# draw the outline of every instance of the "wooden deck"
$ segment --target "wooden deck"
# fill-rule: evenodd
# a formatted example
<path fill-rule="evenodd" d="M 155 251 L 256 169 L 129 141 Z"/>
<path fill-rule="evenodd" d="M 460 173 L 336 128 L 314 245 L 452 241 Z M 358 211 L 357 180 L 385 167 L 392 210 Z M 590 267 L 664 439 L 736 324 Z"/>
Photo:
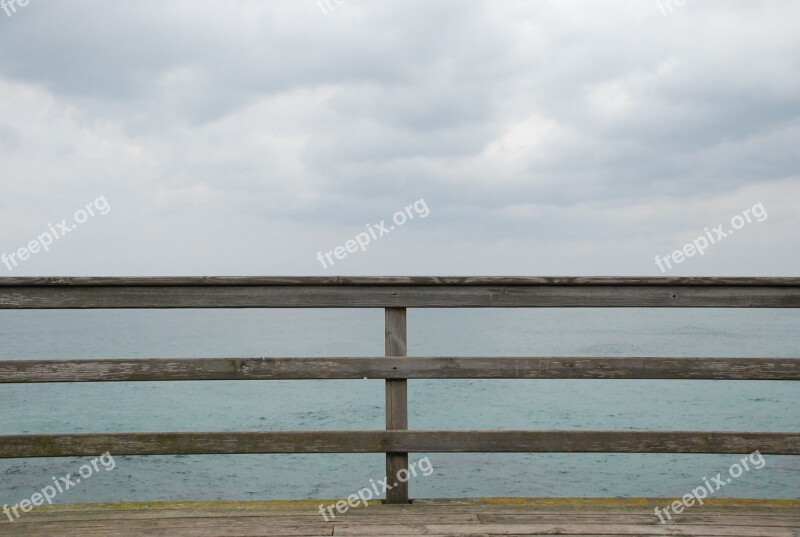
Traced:
<path fill-rule="evenodd" d="M 800 537 L 800 500 L 748 500 L 712 499 L 702 506 L 694 506 L 675 516 L 672 523 L 660 524 L 653 507 L 666 505 L 671 500 L 659 499 L 507 499 L 450 500 L 416 500 L 413 505 L 373 505 L 353 509 L 326 523 L 319 513 L 319 501 L 225 502 L 189 502 L 69 505 L 37 508 L 13 523 L 4 518 L 0 523 L 0 535 L 39 537 L 191 536 L 196 537 L 225 536 L 239 537 L 274 536 L 385 536 L 398 535 L 465 536 L 518 535 L 643 536 L 660 535 L 701 536 Z"/>

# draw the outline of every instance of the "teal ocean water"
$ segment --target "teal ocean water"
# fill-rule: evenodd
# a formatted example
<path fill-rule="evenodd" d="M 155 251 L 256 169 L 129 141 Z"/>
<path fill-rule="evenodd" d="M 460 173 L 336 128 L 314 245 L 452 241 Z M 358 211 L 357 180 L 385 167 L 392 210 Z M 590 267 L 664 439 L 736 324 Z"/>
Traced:
<path fill-rule="evenodd" d="M 537 428 L 582 429 L 656 429 L 762 431 L 800 431 L 800 383 L 765 381 L 535 380 L 409 381 L 410 428 L 472 429 Z M 76 432 L 379 429 L 384 425 L 384 390 L 382 380 L 286 381 L 0 385 L 0 434 Z M 539 310 L 477 310 L 408 310 L 409 355 L 531 355 L 800 357 L 800 310 L 543 309 Z M 362 356 L 383 354 L 383 310 L 99 310 L 91 311 L 0 311 L 0 359 L 25 359 L 171 357 Z M 309 498 L 345 497 L 384 475 L 383 455 L 300 455 L 116 457 L 113 471 L 102 471 L 55 498 L 57 502 Z M 428 455 L 434 474 L 411 479 L 413 497 L 527 496 L 682 496 L 742 458 L 732 455 L 607 454 L 435 454 L 411 454 L 412 460 Z M 75 473 L 89 458 L 0 459 L 0 503 L 16 504 L 51 483 L 51 477 Z M 766 466 L 743 474 L 715 493 L 719 497 L 800 498 L 800 457 L 765 456 Z"/>

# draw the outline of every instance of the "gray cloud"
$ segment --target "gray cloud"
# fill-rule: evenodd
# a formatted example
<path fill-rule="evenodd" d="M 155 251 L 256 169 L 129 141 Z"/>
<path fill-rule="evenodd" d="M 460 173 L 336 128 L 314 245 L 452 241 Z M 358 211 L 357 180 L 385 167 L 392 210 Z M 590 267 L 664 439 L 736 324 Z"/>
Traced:
<path fill-rule="evenodd" d="M 313 256 L 421 197 L 429 202 L 432 216 L 382 240 L 382 244 L 331 269 L 341 273 L 654 273 L 653 256 L 679 247 L 693 234 L 760 201 L 770 210 L 770 219 L 673 273 L 795 273 L 799 265 L 796 200 L 800 185 L 800 40 L 793 21 L 800 20 L 800 5 L 789 0 L 687 2 L 663 16 L 658 1 L 570 2 L 345 1 L 324 15 L 314 0 L 275 2 L 125 2 L 35 0 L 11 17 L 0 14 L 0 209 L 9 225 L 0 229 L 0 251 L 11 252 L 31 239 L 39 229 L 103 193 L 114 208 L 108 218 L 87 225 L 46 255 L 24 263 L 14 274 L 320 273 Z M 771 263 L 753 264 L 753 251 Z"/>

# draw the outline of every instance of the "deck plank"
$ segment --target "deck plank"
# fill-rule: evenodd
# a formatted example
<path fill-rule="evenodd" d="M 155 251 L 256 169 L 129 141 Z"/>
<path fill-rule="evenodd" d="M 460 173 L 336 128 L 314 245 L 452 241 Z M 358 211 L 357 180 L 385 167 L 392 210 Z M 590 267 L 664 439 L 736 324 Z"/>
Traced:
<path fill-rule="evenodd" d="M 668 524 L 660 524 L 654 513 L 654 506 L 667 504 L 667 499 L 636 498 L 538 499 L 502 499 L 417 500 L 411 505 L 374 504 L 356 508 L 325 522 L 319 513 L 319 504 L 329 505 L 333 500 L 256 502 L 171 502 L 140 504 L 71 504 L 37 508 L 17 521 L 0 520 L 0 535 L 23 537 L 88 537 L 167 536 L 174 537 L 345 536 L 406 536 L 410 535 L 487 537 L 501 535 L 570 535 L 584 537 L 637 536 L 742 537 L 800 537 L 800 500 L 756 500 L 712 499 L 704 505 L 691 507 Z"/>

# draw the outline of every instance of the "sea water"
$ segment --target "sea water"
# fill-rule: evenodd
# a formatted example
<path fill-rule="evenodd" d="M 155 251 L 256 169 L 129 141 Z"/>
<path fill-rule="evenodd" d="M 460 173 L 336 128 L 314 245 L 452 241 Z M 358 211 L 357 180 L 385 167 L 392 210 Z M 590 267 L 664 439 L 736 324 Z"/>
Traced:
<path fill-rule="evenodd" d="M 413 380 L 409 382 L 409 427 L 417 429 L 641 429 L 751 431 L 800 431 L 800 383 L 773 381 L 605 380 Z M 376 429 L 384 428 L 384 382 L 379 380 L 331 380 L 323 381 L 247 381 L 0 384 L 0 434 L 166 431 L 231 431 Z M 408 310 L 408 355 L 475 356 L 629 356 L 800 357 L 800 311 L 771 309 L 543 309 Z M 374 356 L 383 354 L 383 309 L 291 310 L 150 310 L 0 311 L 0 359 L 146 358 L 304 356 Z M 342 498 L 384 477 L 383 454 L 264 455 L 116 456 L 113 471 L 101 471 L 55 498 L 57 502 L 310 498 Z M 741 459 L 741 455 L 638 454 L 487 454 L 413 453 L 410 460 L 428 456 L 435 471 L 429 476 L 418 475 L 410 483 L 411 497 L 570 496 L 682 496 Z M 765 455 L 766 466 L 747 471 L 714 493 L 718 497 L 800 498 L 800 457 Z M 76 474 L 89 457 L 0 460 L 0 503 L 16 503 L 68 473 Z"/>

